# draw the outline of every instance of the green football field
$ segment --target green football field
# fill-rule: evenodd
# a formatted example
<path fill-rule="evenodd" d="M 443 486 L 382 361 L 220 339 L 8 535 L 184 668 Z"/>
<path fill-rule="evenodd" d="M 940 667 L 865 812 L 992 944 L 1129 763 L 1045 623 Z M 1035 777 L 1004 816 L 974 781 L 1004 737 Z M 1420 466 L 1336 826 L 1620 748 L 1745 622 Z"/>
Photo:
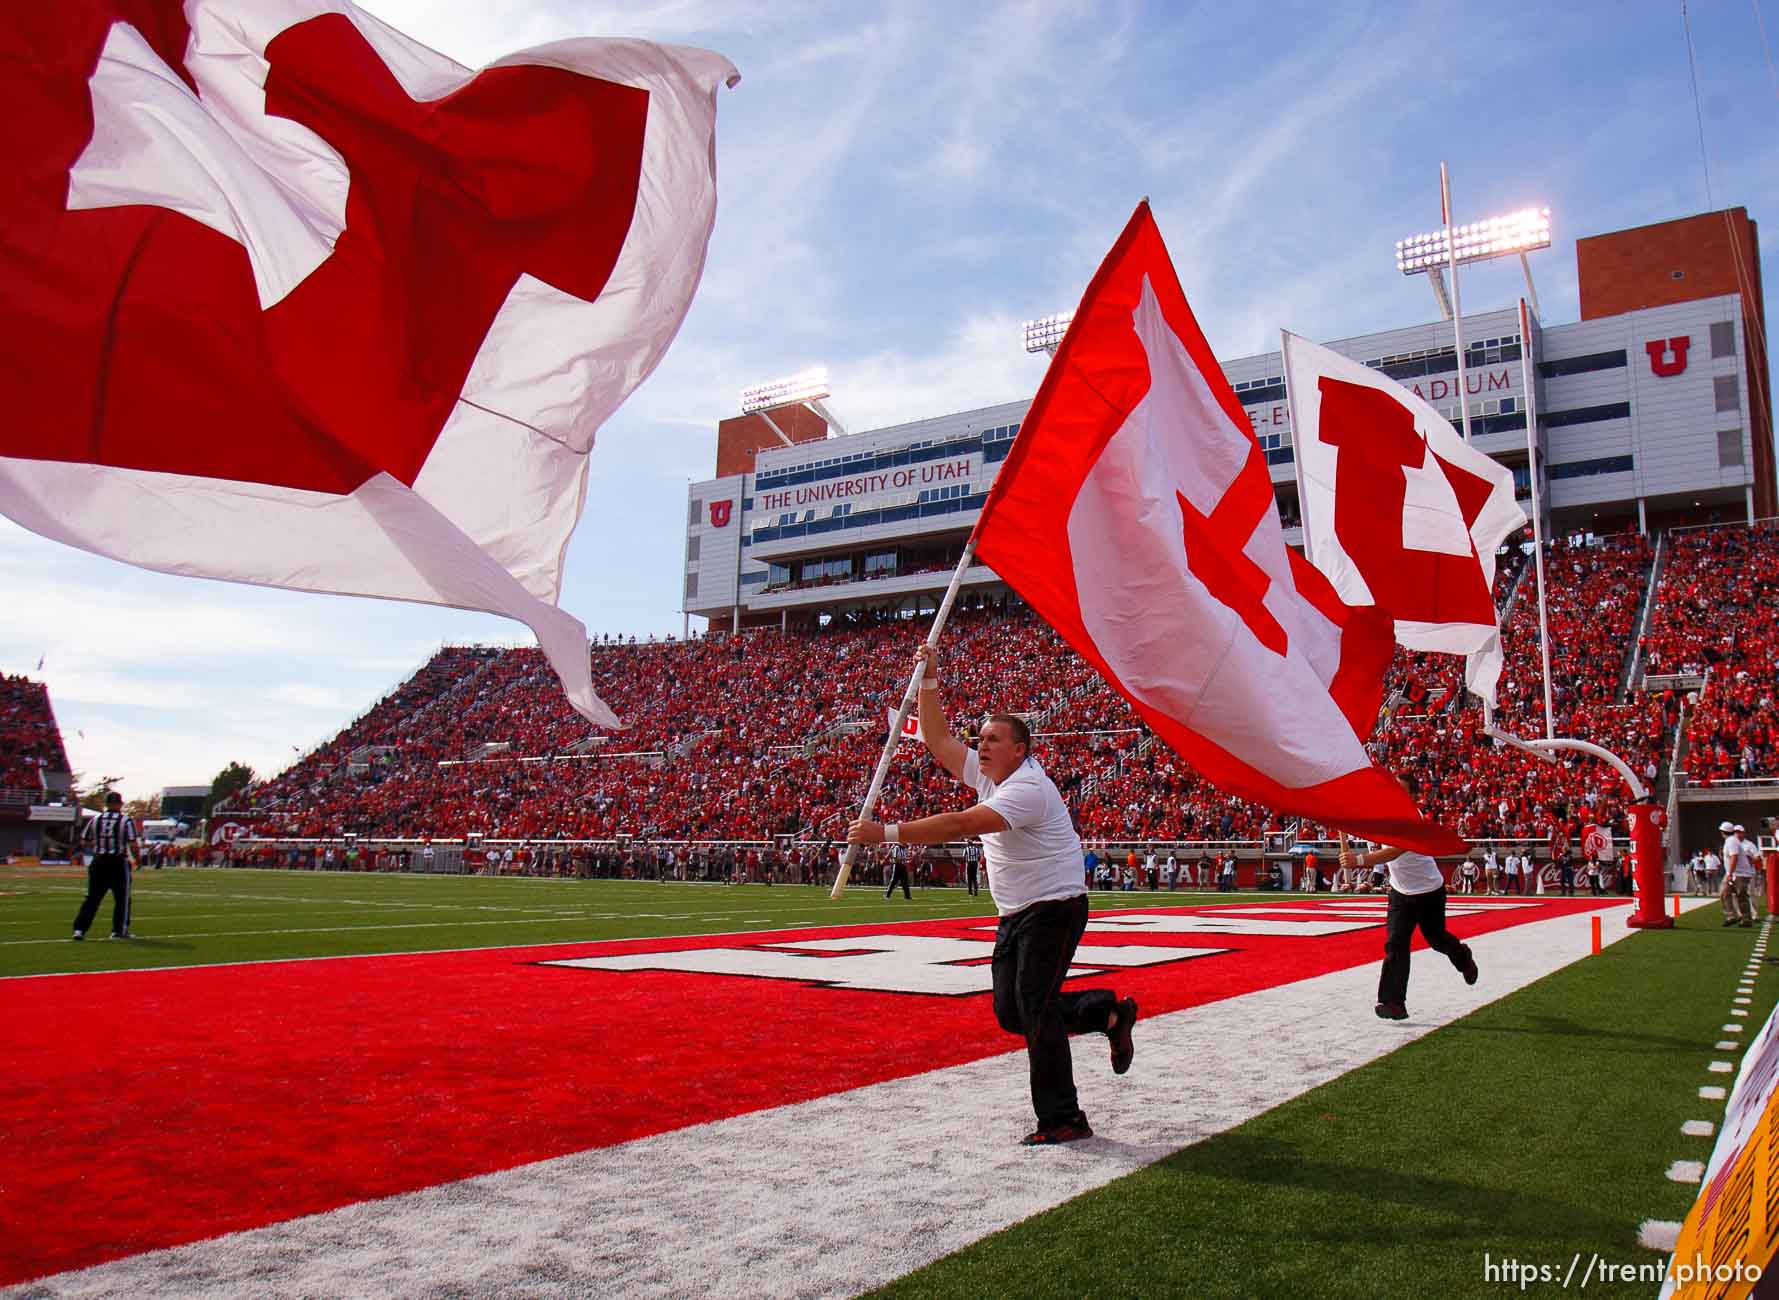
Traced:
<path fill-rule="evenodd" d="M 887 1289 L 904 1296 L 1555 1296 L 1573 1262 L 1572 1291 L 1591 1258 L 1617 1266 L 1661 1260 L 1636 1242 L 1642 1220 L 1682 1220 L 1698 1189 L 1664 1176 L 1673 1161 L 1706 1159 L 1712 1140 L 1682 1135 L 1685 1120 L 1720 1121 L 1724 1103 L 1699 1098 L 1700 1085 L 1730 1083 L 1705 1063 L 1739 1056 L 1719 1047 L 1755 933 L 1722 928 L 1715 908 L 1687 912 L 1674 931 L 1634 935 L 1230 1131 L 947 1257 Z M 135 940 L 108 943 L 109 901 L 85 943 L 66 937 L 85 882 L 78 868 L 0 868 L 0 976 L 373 953 L 410 952 L 992 914 L 989 900 L 954 890 L 917 890 L 912 903 L 860 887 L 835 904 L 824 887 L 679 885 L 642 882 L 196 870 L 140 871 L 135 878 Z M 1257 902 L 1265 895 L 1095 894 L 1094 907 Z M 1779 984 L 1762 967 L 1737 1040 L 1751 1039 L 1772 1009 Z M 1505 1261 L 1555 1269 L 1555 1280 L 1522 1286 L 1501 1271 Z M 1602 1283 L 1596 1273 L 1590 1294 L 1652 1296 L 1653 1283 Z"/>

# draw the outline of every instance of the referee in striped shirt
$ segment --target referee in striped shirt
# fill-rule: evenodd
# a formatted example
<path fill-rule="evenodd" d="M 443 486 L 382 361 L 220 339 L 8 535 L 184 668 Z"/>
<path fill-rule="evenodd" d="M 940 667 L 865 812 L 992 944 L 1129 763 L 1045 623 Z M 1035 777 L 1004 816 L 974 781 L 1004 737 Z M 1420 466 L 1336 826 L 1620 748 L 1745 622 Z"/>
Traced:
<path fill-rule="evenodd" d="M 72 939 L 80 942 L 94 919 L 105 894 L 110 891 L 114 896 L 111 939 L 128 939 L 131 914 L 131 871 L 139 863 L 136 828 L 132 819 L 122 813 L 122 795 L 112 790 L 105 795 L 106 811 L 87 823 L 82 833 L 82 842 L 90 848 L 88 890 L 74 923 Z"/>

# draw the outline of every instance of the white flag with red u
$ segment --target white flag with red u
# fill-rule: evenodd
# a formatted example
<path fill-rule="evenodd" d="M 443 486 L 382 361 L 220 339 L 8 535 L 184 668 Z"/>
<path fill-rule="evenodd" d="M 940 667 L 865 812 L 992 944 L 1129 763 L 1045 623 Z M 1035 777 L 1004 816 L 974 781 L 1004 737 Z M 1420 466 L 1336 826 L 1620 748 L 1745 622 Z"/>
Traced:
<path fill-rule="evenodd" d="M 1420 816 L 1405 791 L 1365 753 L 1391 651 L 1389 622 L 1374 609 L 1347 606 L 1315 569 L 1285 545 L 1265 456 L 1191 313 L 1146 202 L 1138 209 L 1088 289 L 977 524 L 977 556 L 1013 586 L 1199 773 L 1226 791 L 1383 841 L 1436 853 L 1460 851 L 1462 840 Z"/>
<path fill-rule="evenodd" d="M 918 711 L 911 711 L 903 720 L 900 730 L 899 741 L 923 741 L 924 737 L 920 724 Z M 888 726 L 893 730 L 896 726 L 897 708 L 888 708 L 887 713 Z"/>
<path fill-rule="evenodd" d="M 1282 350 L 1290 399 L 1307 553 L 1345 601 L 1375 605 L 1392 616 L 1396 641 L 1407 649 L 1467 655 L 1466 685 L 1492 706 L 1504 658 L 1492 590 L 1497 550 L 1505 539 L 1529 523 L 1515 496 L 1512 471 L 1462 438 L 1435 408 L 1382 373 L 1285 331 Z"/>
<path fill-rule="evenodd" d="M 8 6 L 0 21 L 0 104 L 14 148 L 0 214 L 0 512 L 52 539 L 163 572 L 485 610 L 530 624 L 578 710 L 596 722 L 618 723 L 592 689 L 584 625 L 558 607 L 563 553 L 580 513 L 595 432 L 660 359 L 690 307 L 715 214 L 714 95 L 735 70 L 712 52 L 636 41 L 571 40 L 514 54 L 478 71 L 459 66 L 343 0 L 85 0 Z"/>

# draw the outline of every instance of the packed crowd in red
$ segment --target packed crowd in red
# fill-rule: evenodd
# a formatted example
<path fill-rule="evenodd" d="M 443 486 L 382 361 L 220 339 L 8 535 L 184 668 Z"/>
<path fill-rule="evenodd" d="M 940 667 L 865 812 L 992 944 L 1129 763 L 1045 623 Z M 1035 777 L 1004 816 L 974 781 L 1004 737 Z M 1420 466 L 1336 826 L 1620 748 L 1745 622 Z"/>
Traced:
<path fill-rule="evenodd" d="M 39 791 L 43 788 L 42 772 L 69 772 L 68 760 L 45 685 L 22 676 L 0 675 L 0 788 Z"/>
<path fill-rule="evenodd" d="M 1702 674 L 1707 679 L 1689 713 L 1683 766 L 1689 780 L 1701 783 L 1779 776 L 1779 712 L 1773 703 L 1779 676 L 1779 529 L 1770 521 L 1751 527 L 1723 526 L 1677 531 L 1671 534 L 1656 609 L 1643 647 L 1649 674 Z"/>
<path fill-rule="evenodd" d="M 681 641 L 597 642 L 592 651 L 596 688 L 630 726 L 606 734 L 569 711 L 556 679 L 536 650 L 448 649 L 340 736 L 236 804 L 268 833 L 455 837 L 471 830 L 496 838 L 762 839 L 777 833 L 836 839 L 866 785 L 923 625 L 884 615 L 861 615 L 810 633 L 758 632 Z M 999 708 L 1026 713 L 1039 736 L 1037 752 L 1072 804 L 1085 839 L 1250 840 L 1291 827 L 1274 812 L 1219 793 L 1140 727 L 1133 710 L 1022 605 L 979 604 L 956 612 L 946 634 L 941 672 L 948 714 L 958 726 Z M 1582 820 L 1622 824 L 1624 785 L 1606 766 L 1578 756 L 1553 765 L 1483 735 L 1479 709 L 1463 696 L 1460 658 L 1398 653 L 1388 684 L 1398 708 L 1373 741 L 1380 760 L 1419 775 L 1430 811 L 1472 838 L 1538 836 Z M 1556 732 L 1607 744 L 1652 779 L 1664 762 L 1681 706 L 1676 693 L 1626 690 L 1625 673 L 1652 557 L 1645 539 L 1633 535 L 1551 546 L 1546 561 Z M 1507 623 L 1499 727 L 1525 738 L 1544 735 L 1543 690 L 1533 578 L 1527 572 Z M 1768 647 L 1737 688 L 1721 688 L 1716 736 L 1753 746 L 1757 763 L 1773 755 L 1772 652 Z M 879 811 L 892 821 L 956 805 L 960 794 L 917 744 L 905 743 L 892 766 Z M 1774 545 L 1768 533 L 1759 577 L 1740 616 L 1772 623 Z M 1498 575 L 1497 598 L 1504 603 L 1521 575 L 1516 547 Z M 1715 609 L 1716 587 L 1698 596 L 1709 557 L 1690 566 L 1692 593 Z M 1656 629 L 1688 621 L 1658 603 Z M 1304 826 L 1299 835 L 1322 839 L 1325 828 Z"/>

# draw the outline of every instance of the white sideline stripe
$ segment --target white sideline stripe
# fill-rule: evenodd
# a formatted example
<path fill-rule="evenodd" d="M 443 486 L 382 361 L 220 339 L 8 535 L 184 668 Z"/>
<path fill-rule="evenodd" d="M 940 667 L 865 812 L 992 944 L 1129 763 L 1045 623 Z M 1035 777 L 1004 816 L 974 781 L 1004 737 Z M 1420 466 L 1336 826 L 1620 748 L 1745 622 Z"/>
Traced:
<path fill-rule="evenodd" d="M 1726 1091 L 1723 1087 L 1707 1085 L 1699 1088 L 1698 1093 L 1700 1099 L 1718 1101 L 1724 1100 L 1726 1096 Z"/>
<path fill-rule="evenodd" d="M 1682 1135 L 1690 1137 L 1711 1137 L 1715 1130 L 1715 1125 L 1709 1121 L 1699 1120 L 1689 1120 L 1684 1122 L 1681 1127 Z"/>
<path fill-rule="evenodd" d="M 1726 1023 L 1720 1027 L 1723 1032 L 1736 1033 L 1744 1032 L 1745 1028 L 1742 1024 L 1736 1023 Z"/>
<path fill-rule="evenodd" d="M 534 1164 L 93 1267 L 30 1284 L 31 1296 L 232 1297 L 243 1295 L 441 1294 L 555 1296 L 849 1296 L 887 1283 L 981 1238 L 1229 1128 L 1587 956 L 1591 912 L 1553 917 L 1473 939 L 1483 980 L 1468 988 L 1439 956 L 1421 951 L 1414 960 L 1410 1021 L 1390 1024 L 1374 1017 L 1376 962 L 1139 1022 L 1134 1070 L 1116 1079 L 1099 1038 L 1076 1043 L 1077 1081 L 1099 1137 L 1062 1148 L 1026 1149 L 1016 1143 L 1031 1121 L 1023 1051 Z M 1604 927 L 1606 944 L 1632 933 L 1619 923 Z"/>
<path fill-rule="evenodd" d="M 1733 1063 L 1726 1061 L 1710 1061 L 1707 1067 L 1708 1071 L 1712 1073 L 1731 1073 L 1734 1068 Z"/>
<path fill-rule="evenodd" d="M 1731 1051 L 1736 1049 L 1740 1044 L 1734 1040 L 1719 1040 L 1714 1045 L 1714 1050 L 1727 1051 Z"/>
<path fill-rule="evenodd" d="M 1641 1246 L 1647 1249 L 1662 1252 L 1671 1252 L 1675 1250 L 1682 1225 L 1678 1222 L 1662 1220 L 1646 1220 L 1640 1225 L 1638 1239 Z"/>
<path fill-rule="evenodd" d="M 1697 1184 L 1701 1182 L 1704 1168 L 1703 1162 L 1682 1160 L 1677 1160 L 1670 1165 L 1666 1172 L 1666 1177 L 1671 1181 L 1684 1184 Z"/>

